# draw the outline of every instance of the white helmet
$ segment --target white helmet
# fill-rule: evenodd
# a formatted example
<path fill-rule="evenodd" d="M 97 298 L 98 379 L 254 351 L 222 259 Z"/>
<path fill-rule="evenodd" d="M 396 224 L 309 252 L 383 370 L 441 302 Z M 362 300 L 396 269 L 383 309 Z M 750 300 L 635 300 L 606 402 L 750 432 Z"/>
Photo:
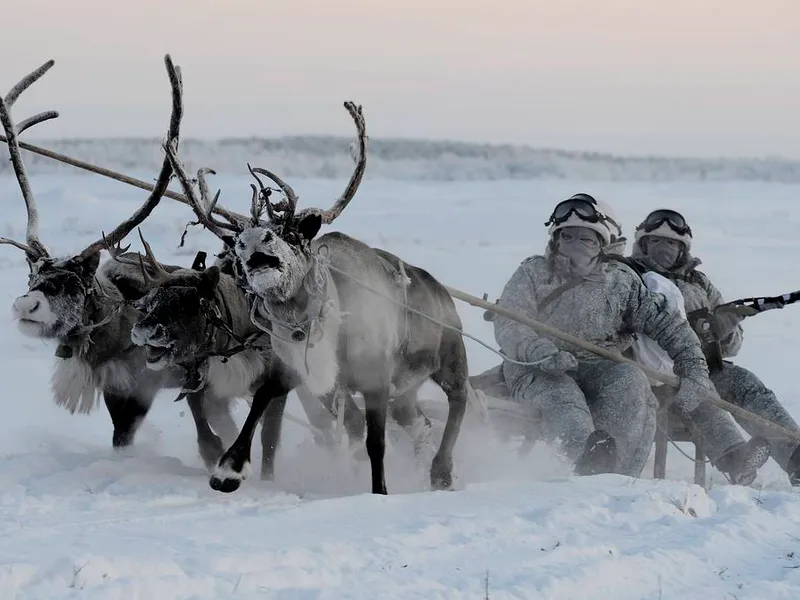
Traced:
<path fill-rule="evenodd" d="M 635 234 L 635 240 L 638 245 L 641 239 L 646 236 L 656 236 L 675 240 L 683 243 L 687 252 L 691 249 L 692 239 L 692 233 L 691 229 L 683 216 L 676 211 L 669 209 L 659 209 L 650 213 L 641 224 L 637 226 Z"/>
<path fill-rule="evenodd" d="M 601 237 L 605 246 L 617 241 L 622 235 L 622 230 L 611 207 L 604 202 L 597 200 L 589 194 L 580 193 L 572 196 L 568 199 L 557 204 L 549 220 L 545 225 L 550 225 L 549 234 L 552 238 L 557 231 L 567 227 L 583 227 L 597 232 Z"/>

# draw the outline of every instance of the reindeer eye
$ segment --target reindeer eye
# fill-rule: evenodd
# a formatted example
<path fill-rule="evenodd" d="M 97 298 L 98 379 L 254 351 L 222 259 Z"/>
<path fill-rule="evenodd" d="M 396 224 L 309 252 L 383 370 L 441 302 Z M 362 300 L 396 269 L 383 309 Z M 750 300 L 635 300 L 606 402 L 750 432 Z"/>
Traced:
<path fill-rule="evenodd" d="M 262 238 L 262 243 L 268 243 L 272 240 L 272 236 L 273 237 L 271 232 L 267 230 L 263 233 Z"/>

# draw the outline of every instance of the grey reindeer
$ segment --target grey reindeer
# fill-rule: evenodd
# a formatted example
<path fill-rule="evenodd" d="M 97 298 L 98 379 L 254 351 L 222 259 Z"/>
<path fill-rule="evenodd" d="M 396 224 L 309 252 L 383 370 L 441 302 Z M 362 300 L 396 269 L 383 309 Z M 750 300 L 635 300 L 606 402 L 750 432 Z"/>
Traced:
<path fill-rule="evenodd" d="M 111 260 L 100 266 L 101 250 L 107 246 L 116 247 L 130 232 L 150 215 L 167 189 L 172 175 L 171 163 L 165 158 L 152 193 L 133 215 L 112 231 L 73 256 L 52 258 L 39 238 L 37 208 L 20 151 L 18 136 L 31 126 L 59 116 L 55 111 L 38 114 L 15 125 L 10 114 L 10 109 L 19 96 L 54 65 L 52 59 L 22 79 L 0 102 L 0 119 L 6 134 L 12 164 L 27 210 L 26 243 L 0 237 L 0 242 L 24 250 L 30 271 L 27 293 L 14 300 L 12 313 L 24 335 L 57 343 L 57 364 L 50 383 L 55 402 L 71 412 L 87 413 L 93 410 L 101 393 L 113 424 L 112 446 L 116 449 L 130 446 L 158 391 L 165 388 L 180 388 L 184 375 L 177 370 L 153 371 L 146 368 L 147 352 L 131 343 L 130 331 L 139 314 L 124 293 L 125 278 L 114 272 L 115 266 Z M 190 401 L 196 420 L 208 418 L 232 440 L 239 434 L 227 404 L 205 407 Z M 168 136 L 176 144 L 183 110 L 180 74 L 167 54 L 165 58 L 172 91 L 172 110 Z"/>
<path fill-rule="evenodd" d="M 281 365 L 275 364 L 269 336 L 251 322 L 250 303 L 245 291 L 237 284 L 235 271 L 225 257 L 208 268 L 166 270 L 161 267 L 146 241 L 142 239 L 150 272 L 157 274 L 148 276 L 156 281 L 135 305 L 142 313 L 131 332 L 132 342 L 148 350 L 148 368 L 159 370 L 177 366 L 194 374 L 195 390 L 215 398 L 252 396 L 263 382 Z M 332 430 L 333 418 L 341 408 L 334 400 L 333 395 L 319 399 L 310 394 L 303 384 L 294 388 L 315 433 L 315 439 L 319 445 L 331 447 L 336 443 Z M 261 440 L 262 450 L 261 480 L 274 480 L 274 459 L 280 440 L 281 422 L 287 399 L 287 394 L 273 400 L 262 416 Z M 343 423 L 348 435 L 351 450 L 356 456 L 363 443 L 365 428 L 364 417 L 350 393 L 339 389 L 344 406 Z M 215 461 L 224 453 L 220 440 L 206 427 L 203 432 L 204 447 L 217 450 Z M 137 259 L 120 258 L 120 262 L 136 267 Z M 197 179 L 204 182 L 202 169 Z M 419 435 L 414 441 L 421 443 Z M 199 188 L 207 189 L 204 183 Z"/>
<path fill-rule="evenodd" d="M 330 210 L 308 209 L 296 215 L 297 196 L 289 185 L 267 169 L 250 169 L 260 188 L 253 187 L 251 223 L 222 222 L 211 215 L 220 194 L 208 203 L 193 194 L 192 184 L 179 160 L 176 145 L 168 141 L 164 149 L 199 221 L 230 248 L 241 268 L 252 299 L 250 315 L 252 322 L 272 337 L 272 349 L 284 368 L 259 389 L 237 440 L 222 457 L 209 485 L 222 493 L 235 491 L 247 475 L 254 429 L 260 414 L 276 399 L 300 383 L 318 398 L 334 394 L 337 386 L 364 395 L 367 431 L 366 446 L 371 466 L 373 494 L 387 494 L 384 471 L 385 429 L 390 398 L 400 399 L 400 406 L 414 407 L 418 388 L 430 378 L 447 394 L 449 409 L 443 435 L 429 473 L 433 489 L 452 488 L 452 453 L 460 431 L 468 396 L 468 368 L 459 315 L 448 292 L 433 276 L 387 252 L 373 248 L 343 233 L 332 232 L 315 239 L 323 223 L 331 224 L 353 198 L 361 182 L 366 164 L 366 132 L 361 107 L 347 101 L 345 105 L 358 130 L 356 168 L 343 194 Z M 258 173 L 270 178 L 285 195 L 285 200 L 273 206 L 269 198 L 272 190 L 263 186 Z M 266 209 L 268 221 L 258 219 Z"/>

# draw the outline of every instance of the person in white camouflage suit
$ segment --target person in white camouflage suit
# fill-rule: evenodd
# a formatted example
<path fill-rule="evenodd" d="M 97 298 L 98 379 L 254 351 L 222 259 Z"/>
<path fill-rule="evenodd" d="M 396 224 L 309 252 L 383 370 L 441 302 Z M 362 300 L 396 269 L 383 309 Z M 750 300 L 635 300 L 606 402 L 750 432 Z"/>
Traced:
<path fill-rule="evenodd" d="M 578 194 L 557 204 L 548 222 L 550 237 L 545 254 L 526 258 L 508 281 L 498 302 L 500 306 L 537 319 L 560 330 L 611 351 L 622 353 L 630 347 L 634 333 L 645 333 L 662 347 L 674 362 L 674 371 L 681 383 L 674 402 L 689 412 L 706 403 L 707 394 L 714 392 L 699 339 L 680 313 L 669 308 L 665 296 L 648 292 L 640 277 L 619 257 L 626 241 L 610 207 L 587 194 Z M 549 441 L 559 441 L 562 452 L 573 462 L 576 474 L 583 475 L 610 472 L 639 477 L 651 450 L 655 435 L 657 402 L 646 375 L 637 366 L 608 360 L 557 339 L 551 339 L 499 314 L 493 318 L 496 340 L 506 357 L 501 369 L 512 400 L 532 408 L 541 418 L 541 432 Z M 740 436 L 735 446 L 727 449 L 731 459 L 727 466 L 729 474 L 736 482 L 750 482 L 769 455 L 763 456 Z"/>
<path fill-rule="evenodd" d="M 631 265 L 639 272 L 653 271 L 671 280 L 681 291 L 687 316 L 691 317 L 691 312 L 705 309 L 709 311 L 711 338 L 719 353 L 718 359 L 725 359 L 737 356 L 743 341 L 742 316 L 720 307 L 724 304 L 723 296 L 704 272 L 698 270 L 701 260 L 691 255 L 693 232 L 681 213 L 669 209 L 659 209 L 650 213 L 637 228 L 630 258 Z M 710 360 L 710 377 L 722 399 L 800 434 L 800 427 L 781 404 L 772 391 L 752 372 L 727 360 L 718 361 Z M 768 437 L 772 456 L 787 474 L 793 486 L 800 485 L 800 447 L 795 441 Z M 699 415 L 701 420 L 689 424 L 698 428 L 706 446 L 716 450 L 723 447 L 734 434 L 731 430 L 735 425 L 719 422 L 712 426 L 713 434 L 703 434 L 703 427 L 708 428 L 710 422 L 719 420 L 718 416 L 710 412 L 706 415 Z M 736 419 L 743 428 L 753 436 L 759 432 L 758 427 L 745 419 Z M 702 336 L 702 320 L 692 320 Z"/>

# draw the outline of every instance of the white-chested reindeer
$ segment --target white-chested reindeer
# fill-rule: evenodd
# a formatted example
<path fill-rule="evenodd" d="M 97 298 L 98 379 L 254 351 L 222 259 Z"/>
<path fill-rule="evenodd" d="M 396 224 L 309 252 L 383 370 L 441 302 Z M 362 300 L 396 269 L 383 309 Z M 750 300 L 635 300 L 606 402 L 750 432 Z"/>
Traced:
<path fill-rule="evenodd" d="M 165 159 L 152 193 L 135 213 L 111 232 L 71 257 L 50 257 L 38 234 L 38 212 L 19 147 L 18 135 L 31 126 L 59 115 L 53 111 L 34 116 L 15 125 L 10 114 L 10 109 L 21 93 L 42 76 L 55 62 L 50 61 L 21 80 L 0 102 L 0 119 L 5 132 L 13 166 L 27 210 L 26 242 L 0 238 L 0 242 L 24 250 L 30 270 L 28 292 L 15 300 L 12 311 L 22 333 L 31 337 L 58 342 L 57 361 L 51 384 L 55 402 L 71 412 L 89 413 L 95 406 L 101 393 L 113 423 L 113 448 L 122 448 L 130 445 L 157 392 L 164 388 L 182 387 L 183 374 L 176 370 L 157 372 L 146 368 L 147 352 L 131 343 L 130 331 L 139 314 L 108 275 L 117 266 L 110 260 L 100 267 L 100 253 L 107 246 L 115 247 L 154 210 L 168 187 L 172 173 L 170 162 Z M 172 91 L 172 110 L 168 138 L 177 141 L 183 111 L 180 73 L 167 55 L 165 59 Z M 233 440 L 238 432 L 227 403 L 205 408 L 214 426 Z M 195 402 L 192 410 L 196 420 L 205 420 L 204 409 Z M 220 452 L 212 456 L 206 451 L 208 463 L 215 464 Z M 126 278 L 118 272 L 114 274 L 120 281 Z"/>
<path fill-rule="evenodd" d="M 255 424 L 272 399 L 284 395 L 299 381 L 316 397 L 333 394 L 337 386 L 363 394 L 366 408 L 367 450 L 372 468 L 372 493 L 387 494 L 384 472 L 385 428 L 390 397 L 406 406 L 415 406 L 416 392 L 429 377 L 445 391 L 450 405 L 441 443 L 430 470 L 431 487 L 441 490 L 452 486 L 452 454 L 466 409 L 468 389 L 468 368 L 460 321 L 452 299 L 444 287 L 423 269 L 402 263 L 398 257 L 335 231 L 315 239 L 322 224 L 330 224 L 344 209 L 358 190 L 366 164 L 366 131 L 361 108 L 347 102 L 345 106 L 358 127 L 358 154 L 356 167 L 344 193 L 331 210 L 308 209 L 296 215 L 297 196 L 289 185 L 266 169 L 251 169 L 261 188 L 253 187 L 253 220 L 248 224 L 219 222 L 210 213 L 217 201 L 203 202 L 193 194 L 192 185 L 178 158 L 176 146 L 168 142 L 164 148 L 200 222 L 228 245 L 239 263 L 252 296 L 251 320 L 271 335 L 273 351 L 292 376 L 278 374 L 255 394 L 251 410 L 236 442 L 225 454 L 209 484 L 218 491 L 233 492 L 246 476 Z M 285 201 L 274 206 L 256 173 L 270 177 L 286 195 Z M 263 209 L 268 213 L 269 222 L 257 220 Z"/>

